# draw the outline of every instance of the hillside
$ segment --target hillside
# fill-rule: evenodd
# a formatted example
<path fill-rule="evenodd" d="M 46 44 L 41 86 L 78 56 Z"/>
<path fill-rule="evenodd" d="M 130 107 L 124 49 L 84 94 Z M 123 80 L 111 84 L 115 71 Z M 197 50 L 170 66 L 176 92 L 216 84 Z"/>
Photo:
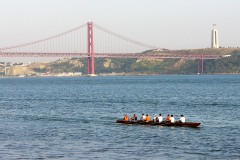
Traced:
<path fill-rule="evenodd" d="M 96 74 L 105 75 L 120 75 L 159 74 L 198 74 L 198 61 L 194 60 L 178 59 L 119 59 L 99 58 L 95 60 L 95 68 Z M 69 75 L 70 72 L 73 76 L 79 73 L 76 75 L 86 74 L 87 68 L 87 64 L 86 59 L 73 58 L 71 59 L 60 59 L 60 60 L 48 63 L 34 63 L 27 65 L 14 65 L 6 67 L 1 62 L 0 69 L 0 75 L 15 76 L 25 75 L 32 76 L 53 75 L 51 76 L 62 75 Z M 204 60 L 204 70 L 205 74 L 240 74 L 240 49 L 228 49 L 222 48 L 220 49 L 206 49 L 186 50 L 170 51 L 173 52 L 196 53 L 213 54 L 221 54 L 232 55 L 218 60 Z"/>

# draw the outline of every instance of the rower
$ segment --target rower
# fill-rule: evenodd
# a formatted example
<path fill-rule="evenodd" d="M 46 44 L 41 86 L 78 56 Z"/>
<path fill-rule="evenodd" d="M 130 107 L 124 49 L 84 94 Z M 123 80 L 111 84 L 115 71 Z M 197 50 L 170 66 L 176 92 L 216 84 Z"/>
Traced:
<path fill-rule="evenodd" d="M 181 117 L 179 121 L 179 122 L 184 123 L 185 123 L 185 119 L 184 115 L 181 115 Z"/>
<path fill-rule="evenodd" d="M 172 114 L 170 119 L 171 123 L 174 123 L 175 121 L 175 119 Z"/>
<path fill-rule="evenodd" d="M 123 119 L 125 121 L 129 121 L 129 118 L 127 114 L 126 114 Z"/>
<path fill-rule="evenodd" d="M 135 113 L 132 118 L 131 116 L 131 120 L 133 121 L 137 121 L 137 117 Z"/>
<path fill-rule="evenodd" d="M 146 122 L 150 122 L 151 120 L 150 116 L 147 114 L 146 117 Z"/>
<path fill-rule="evenodd" d="M 171 120 L 171 118 L 169 114 L 168 114 L 166 118 L 166 122 L 170 122 Z"/>
<path fill-rule="evenodd" d="M 158 118 L 158 122 L 161 123 L 163 120 L 162 114 L 159 114 Z"/>
<path fill-rule="evenodd" d="M 146 119 L 146 115 L 142 114 L 142 116 L 140 120 L 143 121 L 147 120 Z"/>
<path fill-rule="evenodd" d="M 154 114 L 153 122 L 157 122 L 158 118 L 156 114 Z"/>

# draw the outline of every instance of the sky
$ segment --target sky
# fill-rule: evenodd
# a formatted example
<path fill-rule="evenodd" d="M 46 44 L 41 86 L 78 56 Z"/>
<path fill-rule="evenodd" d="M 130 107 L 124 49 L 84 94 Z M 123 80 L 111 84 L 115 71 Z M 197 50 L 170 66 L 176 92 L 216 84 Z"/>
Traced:
<path fill-rule="evenodd" d="M 217 24 L 217 28 L 219 32 L 219 42 L 221 47 L 240 47 L 240 13 L 239 15 L 240 0 L 0 0 L 0 48 L 37 40 L 57 34 L 81 25 L 90 21 L 109 29 L 110 30 L 128 37 L 160 48 L 177 49 L 187 49 L 206 48 L 210 47 L 211 41 L 211 31 L 213 24 Z"/>

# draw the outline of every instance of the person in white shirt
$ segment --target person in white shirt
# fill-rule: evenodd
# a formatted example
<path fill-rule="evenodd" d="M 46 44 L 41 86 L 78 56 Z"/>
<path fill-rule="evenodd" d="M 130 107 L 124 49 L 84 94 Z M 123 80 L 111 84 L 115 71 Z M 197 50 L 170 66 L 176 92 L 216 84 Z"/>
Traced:
<path fill-rule="evenodd" d="M 181 117 L 179 121 L 182 123 L 185 123 L 185 119 L 184 115 L 181 115 Z"/>
<path fill-rule="evenodd" d="M 163 120 L 163 118 L 161 114 L 160 113 L 158 117 L 158 121 L 160 124 Z"/>
<path fill-rule="evenodd" d="M 140 120 L 143 121 L 147 120 L 146 119 L 146 115 L 142 114 L 142 116 Z"/>
<path fill-rule="evenodd" d="M 172 114 L 170 119 L 171 123 L 174 123 L 175 121 L 175 119 Z"/>

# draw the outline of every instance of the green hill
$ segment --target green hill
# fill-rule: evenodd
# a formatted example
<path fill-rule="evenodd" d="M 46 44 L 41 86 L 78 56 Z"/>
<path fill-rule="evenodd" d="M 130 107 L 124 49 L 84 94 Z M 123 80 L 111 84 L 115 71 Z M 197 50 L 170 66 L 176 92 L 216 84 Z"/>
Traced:
<path fill-rule="evenodd" d="M 95 70 L 96 74 L 117 75 L 129 75 L 152 74 L 198 74 L 198 60 L 176 59 L 134 59 L 102 58 L 95 58 Z M 7 70 L 4 69 L 3 65 L 0 65 L 0 75 L 4 75 L 4 72 L 7 72 L 9 76 L 28 75 L 49 74 L 74 73 L 80 73 L 87 74 L 87 63 L 86 59 L 74 58 L 69 59 L 60 59 L 60 60 L 48 63 L 34 63 L 27 66 L 12 66 L 7 68 Z M 218 54 L 224 54 L 229 55 L 224 58 L 216 60 L 204 60 L 204 74 L 240 74 L 240 49 L 228 49 L 222 48 L 220 49 L 206 49 L 186 50 L 170 51 L 173 52 L 191 53 Z"/>
<path fill-rule="evenodd" d="M 198 74 L 198 60 L 174 59 L 154 59 L 156 60 L 150 59 L 97 59 L 96 68 L 96 72 L 99 73 L 124 72 L 130 74 L 188 74 Z M 240 49 L 227 49 L 221 48 L 223 49 L 206 49 L 188 50 L 174 51 L 177 52 L 185 52 L 183 53 L 189 52 L 194 53 L 215 54 L 219 54 L 232 55 L 218 60 L 204 60 L 204 74 L 240 74 Z"/>

